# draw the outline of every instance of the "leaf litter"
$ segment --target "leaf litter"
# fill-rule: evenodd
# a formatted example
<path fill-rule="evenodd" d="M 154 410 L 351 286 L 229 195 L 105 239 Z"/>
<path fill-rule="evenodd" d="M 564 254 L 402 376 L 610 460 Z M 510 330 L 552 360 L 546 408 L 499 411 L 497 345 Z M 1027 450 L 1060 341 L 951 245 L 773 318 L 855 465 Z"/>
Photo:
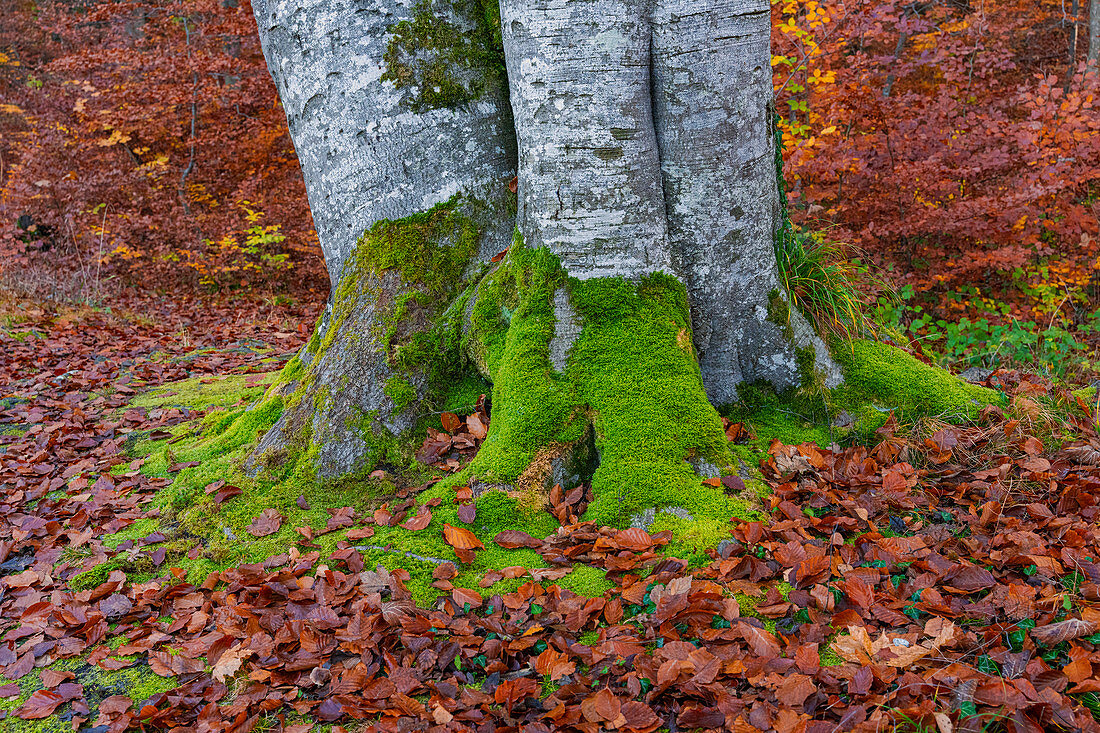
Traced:
<path fill-rule="evenodd" d="M 366 568 L 350 547 L 323 558 L 307 536 L 280 556 L 215 572 L 198 586 L 184 581 L 182 571 L 156 563 L 157 532 L 125 549 L 149 554 L 161 577 L 136 584 L 118 569 L 92 590 L 73 591 L 66 582 L 87 563 L 115 555 L 100 539 L 146 516 L 145 504 L 168 481 L 110 469 L 129 463 L 125 436 L 136 431 L 163 431 L 195 416 L 185 409 L 129 410 L 130 397 L 150 385 L 197 375 L 261 369 L 257 353 L 222 348 L 185 362 L 156 356 L 191 351 L 163 331 L 132 329 L 96 315 L 74 325 L 43 315 L 31 340 L 0 331 L 5 382 L 0 422 L 11 427 L 0 444 L 0 632 L 1 698 L 18 697 L 20 679 L 39 669 L 43 686 L 5 714 L 31 722 L 63 713 L 77 730 L 309 731 L 321 723 L 356 730 L 676 730 L 877 731 L 905 724 L 924 730 L 1098 730 L 1091 711 L 1100 712 L 1100 476 L 1096 419 L 1087 403 L 1036 377 L 1000 372 L 987 382 L 1014 395 L 1049 399 L 1064 407 L 1064 425 L 1024 425 L 996 408 L 987 408 L 976 425 L 904 429 L 891 417 L 870 446 L 771 445 L 760 467 L 771 488 L 765 521 L 732 521 L 728 539 L 696 567 L 667 554 L 671 533 L 606 527 L 580 520 L 590 495 L 554 489 L 549 508 L 562 526 L 544 540 L 510 529 L 484 541 L 465 528 L 446 526 L 446 540 L 466 562 L 489 544 L 537 551 L 550 568 L 490 571 L 523 581 L 514 592 L 491 595 L 449 584 L 458 572 L 451 562 L 437 566 L 433 583 L 446 593 L 427 609 L 413 604 L 407 571 Z M 119 694 L 92 701 L 73 675 L 49 667 L 62 659 L 80 659 L 107 670 L 140 662 L 175 685 L 141 702 Z M 477 420 L 446 418 L 448 446 L 430 449 L 438 462 L 458 461 L 475 451 L 490 418 L 479 410 Z M 578 565 L 602 570 L 616 585 L 599 599 L 576 595 L 553 582 Z M 375 524 L 419 530 L 431 521 L 431 508 L 407 501 L 371 514 Z M 351 507 L 332 511 L 326 531 L 353 526 L 360 519 Z M 284 519 L 275 510 L 260 512 L 249 531 L 259 536 Z M 220 484 L 207 492 L 230 498 L 235 487 Z M 66 559 L 74 548 L 91 560 Z"/>

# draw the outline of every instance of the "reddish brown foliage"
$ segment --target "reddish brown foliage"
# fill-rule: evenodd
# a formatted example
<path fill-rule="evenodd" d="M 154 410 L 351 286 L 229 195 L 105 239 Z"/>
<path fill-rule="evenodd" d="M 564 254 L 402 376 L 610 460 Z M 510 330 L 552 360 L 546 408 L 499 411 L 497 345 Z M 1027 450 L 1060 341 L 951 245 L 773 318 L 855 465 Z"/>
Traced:
<path fill-rule="evenodd" d="M 6 3 L 0 28 L 0 247 L 7 268 L 25 266 L 28 258 L 56 265 L 59 257 L 86 277 L 118 274 L 145 285 L 205 282 L 220 287 L 257 284 L 283 273 L 265 255 L 291 254 L 298 273 L 286 282 L 324 283 L 298 165 L 259 45 L 249 2 L 213 0 L 162 3 L 105 1 L 79 5 L 59 2 Z M 250 228 L 277 225 L 287 240 L 261 245 L 255 254 L 242 252 Z M 249 211 L 262 212 L 262 218 L 249 221 Z"/>
<path fill-rule="evenodd" d="M 902 2 L 783 0 L 774 7 L 774 52 L 786 58 L 775 65 L 779 112 L 785 119 L 789 187 L 796 218 L 861 247 L 919 291 L 982 282 L 984 295 L 1031 306 L 1008 278 L 1017 267 L 1033 285 L 1051 285 L 1055 292 L 1088 285 L 1097 262 L 1098 208 L 1095 193 L 1100 176 L 1100 115 L 1097 108 L 1098 75 L 1085 67 L 1087 3 L 1081 3 L 1081 18 L 1069 16 L 1070 4 L 1052 0 L 1015 0 Z M 1082 28 L 1072 61 L 1070 55 L 1074 21 Z M 1041 262 L 1051 266 L 1042 278 L 1037 269 Z"/>

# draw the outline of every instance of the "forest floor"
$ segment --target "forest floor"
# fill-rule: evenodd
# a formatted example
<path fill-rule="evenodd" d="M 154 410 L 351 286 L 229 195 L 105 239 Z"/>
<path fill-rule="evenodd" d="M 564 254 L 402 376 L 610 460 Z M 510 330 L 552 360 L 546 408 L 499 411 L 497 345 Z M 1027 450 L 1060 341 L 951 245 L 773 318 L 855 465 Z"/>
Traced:
<path fill-rule="evenodd" d="M 184 461 L 150 472 L 135 448 L 144 441 L 175 440 L 185 426 L 253 400 L 310 333 L 309 309 L 235 304 L 134 302 L 126 311 L 58 310 L 11 300 L 0 303 L 0 727 L 0 731 L 72 730 L 293 731 L 464 729 L 627 731 L 710 729 L 800 731 L 1099 730 L 1100 700 L 1100 439 L 1091 396 L 1018 372 L 994 372 L 983 383 L 1006 394 L 1005 407 L 986 407 L 970 425 L 890 420 L 866 445 L 759 445 L 760 474 L 770 487 L 754 520 L 731 520 L 726 539 L 700 557 L 676 558 L 666 534 L 601 527 L 580 520 L 584 492 L 552 496 L 551 514 L 563 526 L 542 541 L 518 531 L 497 534 L 496 545 L 537 551 L 548 568 L 503 567 L 483 588 L 505 577 L 516 581 L 503 593 L 453 585 L 455 564 L 443 562 L 433 573 L 434 602 L 416 604 L 404 570 L 368 566 L 352 541 L 401 520 L 402 495 L 370 512 L 357 507 L 330 508 L 320 530 L 304 526 L 297 541 L 198 576 L 173 562 L 172 539 L 153 527 L 162 509 L 157 500 L 191 465 Z M 206 386 L 203 399 L 173 404 L 141 399 L 150 389 L 180 380 Z M 596 597 L 575 594 L 554 582 L 579 566 L 607 579 Z M 455 439 L 475 444 L 491 414 L 450 426 Z M 248 534 L 270 536 L 285 518 L 257 508 Z M 216 507 L 233 505 L 237 487 L 213 480 L 207 487 Z M 730 424 L 731 439 L 752 441 L 752 421 Z M 402 524 L 415 532 L 420 512 Z M 89 584 L 89 569 L 109 568 Z M 317 536 L 340 530 L 340 542 Z M 201 542 L 184 559 L 203 555 Z"/>

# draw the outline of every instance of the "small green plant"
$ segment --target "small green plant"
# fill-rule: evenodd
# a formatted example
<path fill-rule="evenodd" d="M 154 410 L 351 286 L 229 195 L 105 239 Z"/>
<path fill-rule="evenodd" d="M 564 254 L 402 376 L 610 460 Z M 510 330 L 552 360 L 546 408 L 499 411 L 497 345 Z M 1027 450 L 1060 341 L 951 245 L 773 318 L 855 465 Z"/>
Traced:
<path fill-rule="evenodd" d="M 184 259 L 185 266 L 194 269 L 199 276 L 201 284 L 216 290 L 242 286 L 267 279 L 275 272 L 290 269 L 292 264 L 287 253 L 278 251 L 286 238 L 279 224 L 264 225 L 259 222 L 265 213 L 251 208 L 252 204 L 247 201 L 239 201 L 238 205 L 244 219 L 240 230 L 226 234 L 218 241 L 204 240 L 204 248 L 197 251 L 186 251 L 176 254 L 172 259 Z"/>
<path fill-rule="evenodd" d="M 864 313 L 863 296 L 859 288 L 859 282 L 871 283 L 875 281 L 867 266 L 857 259 L 846 258 L 843 244 L 828 239 L 820 233 L 793 227 L 780 233 L 775 242 L 776 257 L 782 282 L 795 306 L 812 321 L 819 332 L 833 334 L 849 339 L 874 331 L 872 322 Z"/>
<path fill-rule="evenodd" d="M 972 313 L 955 321 L 936 316 L 919 303 L 913 289 L 907 286 L 898 291 L 896 299 L 880 298 L 872 309 L 872 315 L 878 322 L 919 342 L 942 366 L 957 369 L 980 367 L 992 369 L 1020 367 L 1063 379 L 1097 371 L 1088 343 L 1100 332 L 1100 310 L 1088 314 L 1076 325 L 1064 319 L 1052 318 L 1046 323 L 1020 320 L 1011 316 L 1011 308 L 1006 304 L 979 298 L 969 289 L 949 294 L 947 300 L 963 303 Z"/>

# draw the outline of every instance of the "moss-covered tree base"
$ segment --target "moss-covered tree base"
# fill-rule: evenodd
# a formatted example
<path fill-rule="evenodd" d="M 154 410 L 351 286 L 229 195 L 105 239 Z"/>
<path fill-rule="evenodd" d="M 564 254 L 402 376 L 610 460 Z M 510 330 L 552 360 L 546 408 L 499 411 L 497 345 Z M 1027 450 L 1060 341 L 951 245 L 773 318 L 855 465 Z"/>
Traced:
<path fill-rule="evenodd" d="M 322 479 L 337 479 L 369 472 L 380 464 L 397 471 L 411 464 L 414 447 L 423 435 L 423 416 L 439 409 L 463 376 L 457 341 L 465 303 L 455 299 L 478 269 L 473 265 L 484 220 L 500 214 L 484 203 L 457 197 L 406 219 L 378 222 L 361 237 L 352 256 L 346 260 L 339 281 L 309 343 L 290 364 L 268 396 L 284 403 L 281 417 L 256 446 L 247 463 L 249 470 L 274 469 L 307 457 Z"/>
<path fill-rule="evenodd" d="M 166 566 L 184 567 L 191 582 L 201 583 L 214 570 L 292 552 L 318 551 L 323 558 L 348 546 L 359 551 L 366 566 L 407 570 L 416 600 L 426 603 L 440 593 L 431 575 L 443 561 L 457 564 L 455 585 L 480 589 L 488 574 L 507 568 L 545 569 L 543 557 L 529 549 L 505 550 L 491 541 L 503 529 L 519 529 L 543 538 L 560 526 L 546 505 L 554 482 L 587 484 L 594 496 L 583 518 L 605 525 L 672 531 L 672 541 L 662 551 L 700 564 L 730 534 L 731 520 L 757 517 L 766 486 L 751 473 L 772 440 L 829 444 L 870 440 L 891 412 L 908 421 L 928 415 L 955 422 L 975 418 L 982 405 L 1001 401 L 999 393 L 969 385 L 893 347 L 868 341 L 834 344 L 833 352 L 845 371 L 845 383 L 832 391 L 817 383 L 780 395 L 767 385 L 743 385 L 741 401 L 724 416 L 747 423 L 755 438 L 748 443 L 728 444 L 721 417 L 707 401 L 693 351 L 683 287 L 673 278 L 657 275 L 640 280 L 570 280 L 550 254 L 516 245 L 502 261 L 475 276 L 456 298 L 464 307 L 447 309 L 421 331 L 433 358 L 416 362 L 424 375 L 438 374 L 438 355 L 457 370 L 478 368 L 493 385 L 490 433 L 475 458 L 457 474 L 447 475 L 411 460 L 410 446 L 393 438 L 371 444 L 373 432 L 359 435 L 367 449 L 388 444 L 343 475 L 326 475 L 325 435 L 314 421 L 291 421 L 323 405 L 316 364 L 341 336 L 340 323 L 357 322 L 354 312 L 329 318 L 304 353 L 275 375 L 173 385 L 136 400 L 147 407 L 176 403 L 213 410 L 202 420 L 177 426 L 171 440 L 134 440 L 128 445 L 147 474 L 173 478 L 153 501 L 149 516 L 109 539 L 109 547 L 159 531 L 168 536 Z M 341 507 L 352 507 L 361 518 L 380 510 L 432 511 L 432 522 L 420 530 L 369 523 L 373 536 L 342 527 L 328 532 L 329 517 Z M 141 581 L 161 573 L 138 554 L 125 551 L 111 558 L 86 558 L 87 571 L 73 578 L 75 587 L 94 587 L 116 568 Z M 486 544 L 472 563 L 462 563 L 444 539 L 444 524 L 469 529 Z M 599 569 L 578 565 L 558 583 L 581 593 L 600 594 L 609 584 Z M 284 517 L 277 533 L 252 537 L 248 525 L 267 508 Z M 487 382 L 470 375 L 453 381 L 452 398 L 472 401 Z M 746 489 L 733 496 L 709 476 L 736 473 L 746 480 Z M 274 429 L 296 437 L 278 449 L 256 449 Z M 460 517 L 458 506 L 468 486 L 477 512 L 469 524 Z M 530 575 L 490 582 L 489 591 L 519 586 Z M 219 503 L 218 490 L 233 485 L 242 493 Z M 423 491 L 408 493 L 434 476 L 440 480 Z M 399 353 L 418 340 L 397 339 Z M 421 426 L 439 416 L 417 414 Z M 169 467 L 195 463 L 174 475 Z M 384 473 L 370 470 L 392 459 Z M 406 271 L 403 282 L 419 281 Z"/>
<path fill-rule="evenodd" d="M 493 413 L 489 436 L 463 477 L 473 485 L 504 486 L 521 496 L 533 492 L 546 494 L 562 471 L 539 471 L 540 481 L 530 481 L 531 467 L 544 462 L 547 449 L 559 458 L 579 452 L 591 471 L 568 476 L 576 482 L 590 482 L 594 499 L 584 518 L 622 527 L 643 512 L 675 506 L 695 517 L 728 518 L 751 509 L 744 500 L 701 485 L 701 479 L 734 469 L 719 414 L 707 400 L 693 346 L 684 287 L 677 279 L 656 273 L 636 283 L 622 279 L 570 279 L 549 252 L 527 250 L 517 243 L 503 262 L 482 280 L 474 296 L 466 342 L 493 384 Z M 589 435 L 596 455 L 589 456 Z"/>

